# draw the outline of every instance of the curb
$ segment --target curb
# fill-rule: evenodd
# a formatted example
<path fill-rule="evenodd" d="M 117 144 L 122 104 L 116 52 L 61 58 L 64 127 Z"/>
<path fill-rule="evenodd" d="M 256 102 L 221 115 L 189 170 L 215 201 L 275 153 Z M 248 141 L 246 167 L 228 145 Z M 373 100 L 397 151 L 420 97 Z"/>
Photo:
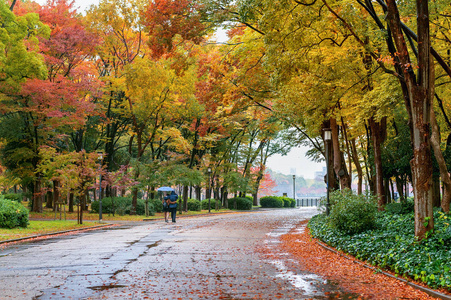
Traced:
<path fill-rule="evenodd" d="M 436 291 L 414 283 L 400 277 L 398 277 L 374 267 L 354 258 L 355 257 L 350 257 L 332 248 L 317 240 L 315 242 L 320 246 L 327 250 L 339 255 L 355 263 L 359 264 L 376 272 L 378 272 L 402 282 L 412 287 L 424 292 L 433 297 L 445 300 L 451 300 L 451 296 Z"/>
<path fill-rule="evenodd" d="M 85 231 L 92 230 L 109 227 L 116 226 L 116 224 L 104 224 L 106 225 L 101 225 L 76 229 L 67 230 L 42 234 L 23 237 L 21 238 L 6 240 L 0 241 L 0 245 L 10 243 L 23 241 L 31 239 L 46 237 L 54 236 L 55 235 L 67 233 L 72 232 Z"/>

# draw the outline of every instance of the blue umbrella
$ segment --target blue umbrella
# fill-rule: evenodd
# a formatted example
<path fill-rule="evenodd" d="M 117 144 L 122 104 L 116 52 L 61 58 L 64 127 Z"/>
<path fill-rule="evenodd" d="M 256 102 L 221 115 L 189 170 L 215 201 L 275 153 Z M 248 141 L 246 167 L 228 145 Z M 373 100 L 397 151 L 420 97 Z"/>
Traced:
<path fill-rule="evenodd" d="M 170 187 L 164 186 L 165 187 L 161 187 L 156 190 L 158 191 L 167 192 L 174 191 L 174 189 Z"/>

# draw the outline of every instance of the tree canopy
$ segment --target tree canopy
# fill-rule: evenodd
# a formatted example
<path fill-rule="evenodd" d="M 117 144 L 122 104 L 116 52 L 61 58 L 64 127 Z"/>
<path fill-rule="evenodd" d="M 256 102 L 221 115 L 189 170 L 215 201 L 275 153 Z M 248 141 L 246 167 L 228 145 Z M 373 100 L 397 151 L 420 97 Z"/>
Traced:
<path fill-rule="evenodd" d="M 3 182 L 17 182 L 33 194 L 33 209 L 40 210 L 43 192 L 57 187 L 84 199 L 96 185 L 89 174 L 80 183 L 69 182 L 76 164 L 80 171 L 82 159 L 101 151 L 103 159 L 89 167 L 102 170 L 107 195 L 132 193 L 134 207 L 141 190 L 151 194 L 160 185 L 181 185 L 185 203 L 193 188 L 198 198 L 203 187 L 225 202 L 229 193 L 252 194 L 256 203 L 259 190 L 269 182 L 265 168 L 267 158 L 276 153 L 286 153 L 291 147 L 302 144 L 311 146 L 310 157 L 318 161 L 325 160 L 326 146 L 321 133 L 326 129 L 332 129 L 329 160 L 331 188 L 352 188 L 353 176 L 358 177 L 357 190 L 361 194 L 364 180 L 378 197 L 380 211 L 392 199 L 395 189 L 405 200 L 408 182 L 412 183 L 418 214 L 416 234 L 422 238 L 433 228 L 432 207 L 436 202 L 448 213 L 451 196 L 451 180 L 448 170 L 451 123 L 449 119 L 450 47 L 450 7 L 447 1 L 429 1 L 290 0 L 278 1 L 256 0 L 236 1 L 224 0 L 144 1 L 102 0 L 84 12 L 78 12 L 69 0 L 50 0 L 43 6 L 29 0 L 0 4 L 0 98 L 2 102 L 0 136 Z M 218 27 L 226 28 L 229 39 L 226 43 L 215 43 L 212 37 Z M 434 182 L 437 174 L 444 183 L 443 198 Z"/>

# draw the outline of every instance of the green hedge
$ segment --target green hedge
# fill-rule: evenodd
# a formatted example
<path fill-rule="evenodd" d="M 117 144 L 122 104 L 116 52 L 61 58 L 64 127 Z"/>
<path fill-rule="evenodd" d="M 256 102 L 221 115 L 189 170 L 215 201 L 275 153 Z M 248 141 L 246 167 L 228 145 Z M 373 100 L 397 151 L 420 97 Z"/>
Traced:
<path fill-rule="evenodd" d="M 397 274 L 402 275 L 421 281 L 434 289 L 443 288 L 451 290 L 451 246 L 451 237 L 450 214 L 445 214 L 436 209 L 434 213 L 434 233 L 419 243 L 414 235 L 414 213 L 400 215 L 386 212 L 378 212 L 375 229 L 356 234 L 346 234 L 330 225 L 325 215 L 314 216 L 309 222 L 310 233 L 317 238 L 341 251 L 347 252 L 359 259 L 384 269 L 389 269 Z"/>
<path fill-rule="evenodd" d="M 261 207 L 268 208 L 280 208 L 285 207 L 289 208 L 289 207 L 293 208 L 297 205 L 295 199 L 290 198 L 286 197 L 274 196 L 266 196 L 261 198 L 260 199 L 260 203 Z"/>
<path fill-rule="evenodd" d="M 102 199 L 102 213 L 109 214 L 113 214 L 124 215 L 129 214 L 132 207 L 132 198 L 126 197 L 106 197 Z M 145 203 L 143 199 L 137 199 L 136 215 L 145 215 Z M 99 207 L 99 201 L 93 201 L 91 204 L 91 212 L 98 213 Z M 149 213 L 153 214 L 155 210 L 152 204 L 153 203 L 149 203 Z"/>
<path fill-rule="evenodd" d="M 29 223 L 29 213 L 28 209 L 21 204 L 17 202 L 9 200 L 0 200 L 0 228 L 11 228 L 22 227 L 26 228 Z"/>
<path fill-rule="evenodd" d="M 280 198 L 282 197 L 272 196 L 267 196 L 260 198 L 260 206 L 264 208 L 282 208 L 284 205 L 284 201 Z"/>
<path fill-rule="evenodd" d="M 236 209 L 239 210 L 251 210 L 253 205 L 253 201 L 248 198 L 244 197 L 233 197 L 235 198 L 228 199 L 229 208 L 235 209 L 234 208 L 234 204 L 236 201 Z"/>
<path fill-rule="evenodd" d="M 284 203 L 284 207 L 288 208 L 292 208 L 296 206 L 296 200 L 291 198 L 286 197 L 282 197 L 282 199 Z"/>
<path fill-rule="evenodd" d="M 189 211 L 201 211 L 201 201 L 200 201 L 196 199 L 188 199 L 187 202 L 187 206 Z"/>
<path fill-rule="evenodd" d="M 210 199 L 211 210 L 212 209 L 216 209 L 217 206 L 219 210 L 221 207 L 221 202 L 218 200 L 214 199 Z M 201 201 L 202 209 L 204 210 L 208 210 L 208 207 L 209 199 L 205 199 Z"/>

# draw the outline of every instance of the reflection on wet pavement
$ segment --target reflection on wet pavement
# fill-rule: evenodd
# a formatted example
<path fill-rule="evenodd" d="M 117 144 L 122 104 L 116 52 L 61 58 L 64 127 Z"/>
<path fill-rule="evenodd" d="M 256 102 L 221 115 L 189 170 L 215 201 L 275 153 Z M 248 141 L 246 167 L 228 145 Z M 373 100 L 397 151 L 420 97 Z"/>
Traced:
<path fill-rule="evenodd" d="M 202 218 L 179 219 L 176 225 L 157 222 L 93 232 L 20 246 L 0 251 L 0 285 L 2 289 L 2 297 L 13 299 L 200 299 L 330 299 L 332 294 L 338 299 L 354 299 L 352 295 L 346 295 L 335 285 L 313 274 L 307 273 L 287 254 L 278 250 L 279 236 L 287 233 L 301 221 L 314 215 L 316 211 L 310 208 L 275 210 L 244 214 L 216 215 Z M 262 254 L 261 249 L 265 249 L 271 256 Z"/>
<path fill-rule="evenodd" d="M 306 225 L 300 226 L 296 226 L 296 222 L 285 222 L 283 226 L 279 226 L 266 235 L 266 239 L 264 242 L 267 248 L 266 252 L 270 254 L 268 259 L 269 263 L 273 264 L 277 271 L 276 277 L 283 279 L 289 282 L 295 287 L 303 291 L 303 299 L 355 299 L 359 298 L 359 295 L 351 293 L 347 293 L 340 290 L 337 285 L 321 277 L 321 276 L 303 271 L 298 262 L 290 258 L 290 253 L 282 252 L 278 246 L 280 242 L 279 238 L 283 235 L 287 234 L 295 227 L 294 233 L 299 233 L 305 230 Z"/>

